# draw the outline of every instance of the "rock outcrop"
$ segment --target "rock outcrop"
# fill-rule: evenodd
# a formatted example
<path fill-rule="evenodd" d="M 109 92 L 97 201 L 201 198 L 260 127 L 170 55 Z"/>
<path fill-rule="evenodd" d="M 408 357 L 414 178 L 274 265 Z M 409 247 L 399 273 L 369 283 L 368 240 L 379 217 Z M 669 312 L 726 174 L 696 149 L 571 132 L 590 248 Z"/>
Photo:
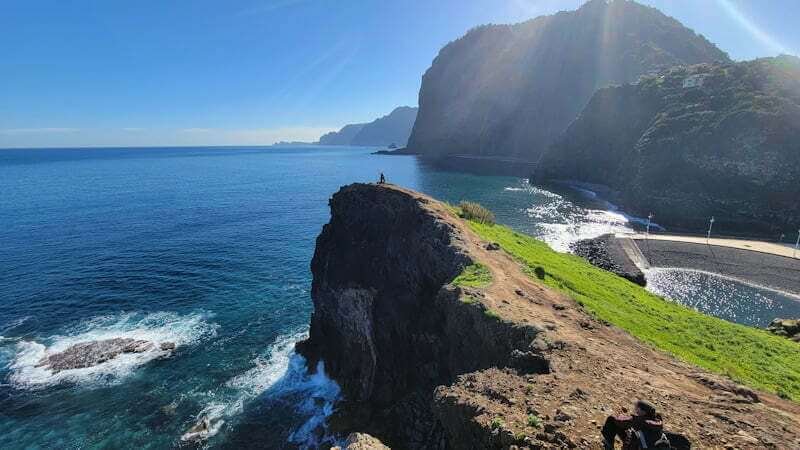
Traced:
<path fill-rule="evenodd" d="M 404 106 L 395 109 L 389 114 L 379 118 L 369 123 L 347 125 L 337 132 L 332 132 L 322 136 L 319 140 L 319 144 L 324 145 L 382 146 L 404 147 L 408 141 L 419 108 Z"/>
<path fill-rule="evenodd" d="M 779 336 L 785 337 L 797 342 L 800 342 L 800 319 L 787 319 L 775 318 L 766 329 L 770 332 Z"/>
<path fill-rule="evenodd" d="M 365 433 L 351 433 L 348 437 L 343 447 L 334 447 L 330 450 L 390 450 L 390 448 L 386 446 L 379 440 Z"/>
<path fill-rule="evenodd" d="M 339 383 L 348 402 L 342 408 L 359 417 L 358 422 L 368 422 L 367 431 L 374 432 L 391 445 L 401 443 L 403 448 L 438 448 L 446 440 L 431 413 L 430 408 L 434 387 L 449 383 L 458 375 L 482 368 L 516 366 L 528 371 L 548 371 L 548 361 L 528 348 L 540 330 L 535 327 L 495 320 L 480 302 L 464 302 L 462 290 L 449 284 L 473 259 L 465 249 L 461 232 L 444 219 L 451 213 L 439 205 L 439 212 L 426 207 L 427 199 L 392 187 L 356 184 L 342 188 L 331 200 L 331 219 L 319 236 L 312 264 L 312 295 L 314 306 L 309 339 L 298 345 L 298 351 L 309 359 L 311 368 L 320 357 L 325 361 L 326 372 Z"/>
<path fill-rule="evenodd" d="M 707 64 L 678 67 L 641 79 L 638 83 L 604 89 L 596 93 L 578 118 L 543 158 L 537 173 L 537 180 L 568 179 L 607 185 L 621 194 L 619 200 L 628 211 L 642 215 L 654 213 L 660 224 L 695 231 L 706 230 L 709 217 L 715 216 L 714 230 L 758 232 L 776 236 L 783 232 L 795 233 L 800 217 L 800 206 L 796 200 L 800 195 L 800 87 L 800 58 L 784 56 L 739 63 Z"/>
<path fill-rule="evenodd" d="M 598 88 L 637 80 L 641 75 L 676 65 L 729 60 L 728 56 L 704 38 L 656 9 L 625 0 L 590 0 L 578 10 L 539 17 L 520 24 L 480 26 L 443 48 L 423 77 L 419 98 L 419 113 L 408 144 L 409 149 L 430 158 L 447 159 L 447 155 L 462 154 L 515 157 L 533 161 L 568 127 Z"/>
<path fill-rule="evenodd" d="M 614 235 L 610 234 L 606 234 L 595 238 L 578 241 L 570 246 L 573 253 L 585 259 L 595 266 L 614 273 L 628 280 L 641 286 L 645 286 L 646 282 L 645 275 L 634 263 L 627 255 Z"/>
<path fill-rule="evenodd" d="M 312 265 L 312 297 L 314 305 L 309 339 L 296 346 L 314 368 L 323 359 L 327 373 L 341 385 L 343 397 L 329 421 L 329 430 L 342 436 L 365 431 L 393 448 L 433 449 L 600 448 L 599 426 L 608 414 L 628 408 L 635 399 L 648 399 L 667 419 L 668 429 L 683 432 L 690 441 L 707 448 L 792 448 L 800 444 L 800 407 L 770 394 L 753 391 L 680 362 L 595 319 L 576 302 L 543 286 L 532 270 L 482 240 L 446 206 L 420 194 L 389 185 L 357 184 L 343 187 L 330 201 L 331 219 L 318 238 Z M 471 264 L 482 263 L 493 279 L 486 287 L 458 287 L 452 281 Z"/>
<path fill-rule="evenodd" d="M 86 368 L 102 364 L 123 354 L 134 353 L 142 353 L 155 350 L 156 346 L 151 341 L 128 338 L 114 338 L 104 340 L 84 342 L 72 345 L 63 351 L 46 356 L 38 363 L 36 367 L 44 367 L 55 373 L 66 370 Z M 164 342 L 159 345 L 160 351 L 169 351 L 174 350 L 175 344 L 171 342 Z"/>

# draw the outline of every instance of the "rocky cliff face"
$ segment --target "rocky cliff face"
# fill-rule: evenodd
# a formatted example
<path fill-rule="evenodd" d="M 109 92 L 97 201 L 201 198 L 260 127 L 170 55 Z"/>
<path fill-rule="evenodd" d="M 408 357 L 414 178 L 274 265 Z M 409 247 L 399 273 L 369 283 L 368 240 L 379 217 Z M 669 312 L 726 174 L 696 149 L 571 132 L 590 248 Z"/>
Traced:
<path fill-rule="evenodd" d="M 401 147 L 405 146 L 407 142 L 417 115 L 418 108 L 414 107 L 403 106 L 395 109 L 389 114 L 379 118 L 369 123 L 347 125 L 337 132 L 332 132 L 322 136 L 318 144 L 327 145 L 383 146 L 395 145 Z"/>
<path fill-rule="evenodd" d="M 643 74 L 675 65 L 729 60 L 727 55 L 701 36 L 655 9 L 625 0 L 591 0 L 578 10 L 540 17 L 520 24 L 483 26 L 472 30 L 463 37 L 443 48 L 423 77 L 419 98 L 420 111 L 409 141 L 409 148 L 423 155 L 435 158 L 453 154 L 505 155 L 534 160 L 567 128 L 597 89 L 609 85 L 635 81 Z"/>
<path fill-rule="evenodd" d="M 659 74 L 643 78 L 639 83 L 604 89 L 596 93 L 579 117 L 542 159 L 537 177 L 572 179 L 608 185 L 619 191 L 627 209 L 643 214 L 654 212 L 659 223 L 694 230 L 703 230 L 710 216 L 716 216 L 715 229 L 767 233 L 794 232 L 800 217 L 800 207 L 796 199 L 800 196 L 800 88 L 800 58 L 785 56 L 740 63 L 708 64 L 674 68 Z"/>
<path fill-rule="evenodd" d="M 448 437 L 430 410 L 435 386 L 452 382 L 457 375 L 481 368 L 496 366 L 520 366 L 529 371 L 548 371 L 547 361 L 526 349 L 539 330 L 535 327 L 505 323 L 489 316 L 479 302 L 464 302 L 462 290 L 448 284 L 473 260 L 464 247 L 462 234 L 443 218 L 450 212 L 426 209 L 426 198 L 397 189 L 373 185 L 356 184 L 342 188 L 331 200 L 331 220 L 319 236 L 312 264 L 314 309 L 309 340 L 298 345 L 298 350 L 310 360 L 310 368 L 320 358 L 325 361 L 326 372 L 340 384 L 346 401 L 337 424 L 346 431 L 351 423 L 402 448 L 442 448 Z"/>

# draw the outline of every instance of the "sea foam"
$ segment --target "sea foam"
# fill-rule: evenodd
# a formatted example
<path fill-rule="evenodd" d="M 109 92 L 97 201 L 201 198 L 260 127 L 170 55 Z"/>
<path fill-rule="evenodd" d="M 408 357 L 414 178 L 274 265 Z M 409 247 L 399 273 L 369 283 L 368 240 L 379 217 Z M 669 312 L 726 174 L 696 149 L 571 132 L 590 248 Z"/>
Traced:
<path fill-rule="evenodd" d="M 56 335 L 40 340 L 22 340 L 16 344 L 16 352 L 9 366 L 11 373 L 9 379 L 11 385 L 18 389 L 38 389 L 62 383 L 74 383 L 87 386 L 113 384 L 132 374 L 137 368 L 154 359 L 165 356 L 167 352 L 161 351 L 156 345 L 153 350 L 140 353 L 122 354 L 104 363 L 91 367 L 79 369 L 66 370 L 56 373 L 46 368 L 37 366 L 42 359 L 51 354 L 61 352 L 73 345 L 84 342 L 117 338 L 128 338 L 152 341 L 157 344 L 163 342 L 174 342 L 178 351 L 182 347 L 192 345 L 215 335 L 217 326 L 206 322 L 206 315 L 202 314 L 181 315 L 168 312 L 159 312 L 150 314 L 130 313 L 98 317 L 88 320 L 69 330 L 64 335 Z"/>
<path fill-rule="evenodd" d="M 308 337 L 307 330 L 278 336 L 264 355 L 255 359 L 252 368 L 228 380 L 224 386 L 224 393 L 214 392 L 206 393 L 210 398 L 214 398 L 196 415 L 196 423 L 206 422 L 209 428 L 201 433 L 186 432 L 180 439 L 184 441 L 198 441 L 210 438 L 218 433 L 224 424 L 243 412 L 246 404 L 260 396 L 273 400 L 290 399 L 295 403 L 295 410 L 304 422 L 288 436 L 291 443 L 301 448 L 317 448 L 324 443 L 333 443 L 335 438 L 327 433 L 326 419 L 333 413 L 335 403 L 340 397 L 340 387 L 326 375 L 323 361 L 319 363 L 315 374 L 308 374 L 306 360 L 294 351 L 295 344 Z"/>

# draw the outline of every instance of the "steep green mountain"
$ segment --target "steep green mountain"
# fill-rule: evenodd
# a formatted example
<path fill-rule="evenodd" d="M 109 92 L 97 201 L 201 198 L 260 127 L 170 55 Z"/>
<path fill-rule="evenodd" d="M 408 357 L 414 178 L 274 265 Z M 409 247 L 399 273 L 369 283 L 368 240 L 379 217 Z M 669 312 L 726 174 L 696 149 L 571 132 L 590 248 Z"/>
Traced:
<path fill-rule="evenodd" d="M 320 138 L 319 143 L 325 145 L 385 146 L 393 144 L 400 147 L 406 146 L 413 125 L 416 118 L 418 109 L 414 107 L 403 106 L 395 109 L 389 114 L 369 123 L 347 125 L 337 132 L 328 133 Z"/>
<path fill-rule="evenodd" d="M 420 110 L 408 145 L 409 149 L 431 158 L 451 154 L 504 155 L 534 160 L 566 129 L 598 88 L 637 80 L 641 75 L 676 65 L 729 60 L 727 55 L 701 36 L 655 9 L 627 0 L 591 0 L 577 10 L 541 17 L 515 25 L 490 25 L 477 28 L 443 48 L 423 77 L 419 98 Z"/>
<path fill-rule="evenodd" d="M 704 64 L 672 68 L 660 74 L 644 77 L 637 83 L 603 89 L 596 93 L 578 118 L 542 159 L 536 178 L 571 179 L 604 184 L 618 190 L 626 209 L 645 214 L 652 211 L 660 223 L 701 231 L 712 214 L 717 220 L 715 229 L 756 231 L 778 234 L 782 231 L 795 233 L 800 223 L 800 57 L 783 56 L 738 63 Z"/>

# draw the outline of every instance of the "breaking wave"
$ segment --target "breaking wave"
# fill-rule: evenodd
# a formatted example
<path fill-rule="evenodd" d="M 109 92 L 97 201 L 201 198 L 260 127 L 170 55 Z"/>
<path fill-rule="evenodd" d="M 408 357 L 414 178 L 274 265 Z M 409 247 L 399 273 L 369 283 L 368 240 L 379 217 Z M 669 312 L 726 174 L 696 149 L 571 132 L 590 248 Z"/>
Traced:
<path fill-rule="evenodd" d="M 327 431 L 326 419 L 333 413 L 335 402 L 340 398 L 340 387 L 326 375 L 323 361 L 319 363 L 315 374 L 308 374 L 306 360 L 294 351 L 295 344 L 308 337 L 307 330 L 279 336 L 264 355 L 254 360 L 254 367 L 228 380 L 225 384 L 222 392 L 207 392 L 207 396 L 213 399 L 196 415 L 196 424 L 205 424 L 201 433 L 189 429 L 180 439 L 184 441 L 202 441 L 217 435 L 224 424 L 242 413 L 247 403 L 259 397 L 275 400 L 290 399 L 295 403 L 294 409 L 304 422 L 290 434 L 289 441 L 301 448 L 318 448 L 324 443 L 333 443 L 334 439 Z"/>
<path fill-rule="evenodd" d="M 133 373 L 137 368 L 148 362 L 165 355 L 157 346 L 151 351 L 123 354 L 96 366 L 79 369 L 66 370 L 56 373 L 46 368 L 36 366 L 42 359 L 51 354 L 63 351 L 69 347 L 78 343 L 116 338 L 131 338 L 151 341 L 156 343 L 171 342 L 176 343 L 176 349 L 195 344 L 216 334 L 217 325 L 206 323 L 206 316 L 202 314 L 180 315 L 166 312 L 148 314 L 130 313 L 99 317 L 83 322 L 63 335 L 55 335 L 40 341 L 22 340 L 16 343 L 15 353 L 9 366 L 10 371 L 9 384 L 18 389 L 38 389 L 62 383 L 74 383 L 88 386 L 112 384 L 121 380 Z"/>

